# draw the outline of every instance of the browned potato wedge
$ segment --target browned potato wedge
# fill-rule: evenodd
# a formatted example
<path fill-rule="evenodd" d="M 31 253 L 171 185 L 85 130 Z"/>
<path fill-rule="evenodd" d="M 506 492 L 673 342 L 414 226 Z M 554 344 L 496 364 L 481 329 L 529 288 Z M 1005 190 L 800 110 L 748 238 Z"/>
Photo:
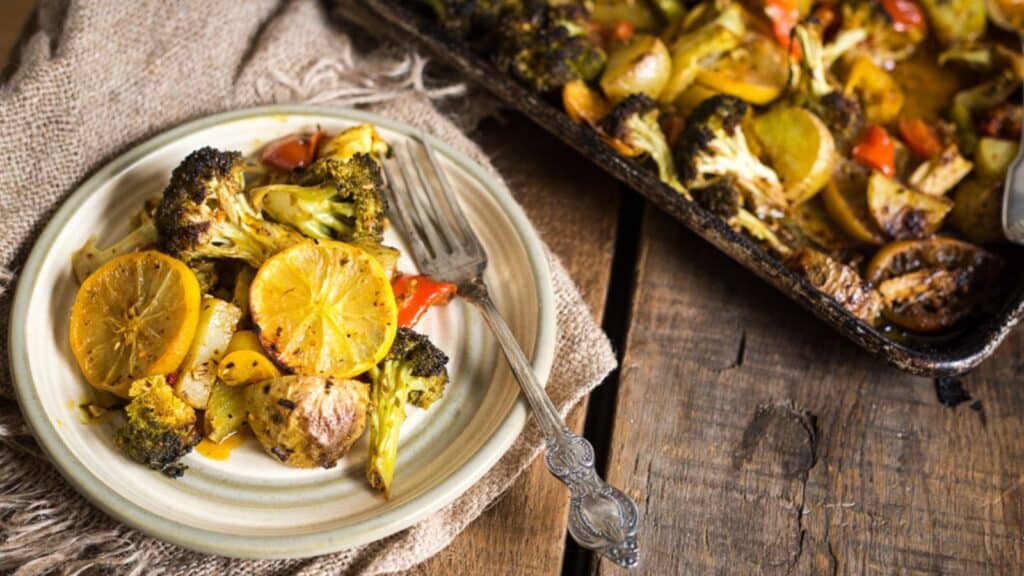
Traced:
<path fill-rule="evenodd" d="M 204 431 L 207 438 L 213 442 L 218 443 L 239 432 L 245 425 L 247 421 L 247 409 L 246 388 L 228 386 L 221 382 L 216 382 L 212 389 L 204 416 Z"/>
<path fill-rule="evenodd" d="M 835 223 L 854 240 L 865 244 L 878 245 L 884 243 L 884 237 L 870 213 L 867 203 L 867 185 L 870 172 L 858 164 L 845 160 L 840 160 L 839 166 L 821 194 L 826 211 Z"/>
<path fill-rule="evenodd" d="M 1009 167 L 1018 154 L 1019 148 L 1019 142 L 992 138 L 986 138 L 979 139 L 974 157 L 978 172 L 982 176 L 995 179 L 1000 179 L 1005 177 Z"/>
<path fill-rule="evenodd" d="M 787 199 L 793 204 L 799 204 L 814 196 L 825 186 L 832 174 L 836 163 L 836 149 L 832 135 L 822 121 L 809 110 L 800 107 L 778 106 L 756 117 L 753 121 L 754 136 L 762 147 L 772 166 L 782 179 Z"/>
<path fill-rule="evenodd" d="M 195 409 L 205 409 L 216 374 L 216 365 L 224 355 L 242 315 L 241 310 L 236 306 L 223 300 L 206 296 L 202 301 L 197 329 L 189 350 L 179 369 L 179 374 L 175 387 L 175 393 Z"/>
<path fill-rule="evenodd" d="M 332 468 L 364 431 L 369 401 L 367 384 L 354 380 L 314 376 L 285 376 L 246 387 L 249 424 L 255 435 L 267 452 L 280 461 L 290 466 L 305 468 L 317 467 Z"/>
<path fill-rule="evenodd" d="M 965 239 L 982 244 L 1004 241 L 1001 219 L 1003 188 L 1003 181 L 979 177 L 973 177 L 961 184 L 954 193 L 954 206 L 949 216 L 950 223 Z"/>
<path fill-rule="evenodd" d="M 889 178 L 875 171 L 869 179 L 867 195 L 869 209 L 878 226 L 890 236 L 897 239 L 922 238 L 930 235 L 937 231 L 953 205 L 953 201 L 941 196 L 934 196 L 912 190 Z"/>
<path fill-rule="evenodd" d="M 942 153 L 923 163 L 913 172 L 908 181 L 915 190 L 935 196 L 942 196 L 955 187 L 973 168 L 973 163 L 965 159 L 960 153 L 957 147 L 954 143 L 946 148 Z"/>
<path fill-rule="evenodd" d="M 672 67 L 672 61 L 667 48 L 657 36 L 641 34 L 633 37 L 627 44 L 619 46 L 612 51 L 600 80 L 600 85 L 606 97 L 615 103 L 633 94 L 645 94 L 653 99 L 657 98 L 667 83 Z"/>

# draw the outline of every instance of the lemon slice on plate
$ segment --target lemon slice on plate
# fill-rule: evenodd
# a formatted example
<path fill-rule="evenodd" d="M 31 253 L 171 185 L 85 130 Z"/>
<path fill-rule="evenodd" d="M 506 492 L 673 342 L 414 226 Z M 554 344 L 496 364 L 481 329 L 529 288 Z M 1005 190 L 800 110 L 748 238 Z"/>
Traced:
<path fill-rule="evenodd" d="M 194 273 L 181 261 L 155 251 L 129 254 L 113 259 L 88 276 L 79 289 L 72 307 L 70 326 L 70 344 L 81 369 L 90 385 L 127 398 L 129 385 L 138 378 L 170 373 L 177 369 L 187 353 L 197 325 L 201 298 L 199 283 Z"/>
<path fill-rule="evenodd" d="M 257 272 L 250 289 L 250 307 L 253 320 L 258 328 L 261 345 L 278 364 L 296 373 L 306 375 L 325 375 L 346 378 L 360 374 L 377 364 L 388 353 L 397 329 L 397 307 L 386 272 L 375 259 L 357 247 L 340 242 L 322 241 L 298 244 L 279 253 L 265 262 Z"/>

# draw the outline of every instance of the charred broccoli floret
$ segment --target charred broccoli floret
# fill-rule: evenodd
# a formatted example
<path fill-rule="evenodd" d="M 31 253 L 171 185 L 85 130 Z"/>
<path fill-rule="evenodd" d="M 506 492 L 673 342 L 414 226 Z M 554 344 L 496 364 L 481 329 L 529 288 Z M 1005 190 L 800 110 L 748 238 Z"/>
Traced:
<path fill-rule="evenodd" d="M 716 95 L 702 102 L 693 112 L 676 149 L 675 158 L 682 185 L 689 189 L 707 186 L 710 182 L 722 177 L 729 177 L 744 195 L 746 202 L 759 217 L 782 214 L 787 207 L 787 200 L 778 176 L 773 170 L 761 162 L 749 148 L 741 123 L 748 110 L 748 105 L 741 99 L 728 95 Z"/>
<path fill-rule="evenodd" d="M 406 417 L 406 404 L 426 409 L 442 396 L 448 379 L 446 367 L 448 357 L 424 336 L 406 328 L 399 328 L 389 353 L 378 365 L 369 371 L 371 403 L 369 445 L 369 458 L 366 475 L 369 483 L 389 497 L 398 447 L 400 428 Z"/>
<path fill-rule="evenodd" d="M 103 249 L 99 249 L 96 245 L 96 237 L 90 237 L 83 246 L 72 255 L 72 266 L 76 279 L 80 283 L 93 272 L 107 262 L 119 256 L 151 247 L 157 243 L 158 237 L 152 214 L 153 208 L 148 205 L 138 214 L 136 227 L 125 236 L 113 244 Z"/>
<path fill-rule="evenodd" d="M 183 260 L 229 258 L 242 260 L 255 267 L 277 252 L 302 240 L 302 236 L 290 228 L 264 220 L 251 206 L 244 193 L 244 165 L 239 152 L 223 152 L 207 146 L 191 153 L 173 172 L 156 213 L 155 221 L 162 249 L 168 253 Z"/>
<path fill-rule="evenodd" d="M 634 94 L 622 101 L 601 122 L 600 127 L 607 136 L 616 140 L 624 149 L 635 151 L 635 155 L 645 154 L 653 160 L 657 166 L 660 180 L 682 192 L 684 188 L 679 181 L 670 147 L 658 121 L 659 113 L 657 106 L 653 99 L 643 94 Z"/>
<path fill-rule="evenodd" d="M 307 236 L 319 239 L 332 239 L 346 241 L 367 241 L 380 242 L 383 236 L 386 205 L 379 165 L 370 155 L 359 153 L 344 161 L 328 158 L 317 160 L 300 178 L 298 184 L 273 184 L 253 189 L 250 194 L 254 205 L 267 213 L 274 221 L 292 226 Z"/>
<path fill-rule="evenodd" d="M 742 231 L 766 244 L 777 253 L 783 256 L 789 254 L 790 250 L 778 237 L 768 224 L 757 217 L 742 206 L 742 197 L 736 186 L 735 180 L 729 176 L 713 180 L 706 185 L 689 191 L 695 201 L 703 207 L 726 221 L 734 230 Z"/>
<path fill-rule="evenodd" d="M 432 9 L 445 32 L 449 35 L 456 38 L 473 39 L 480 37 L 484 37 L 497 28 L 499 22 L 504 15 L 517 12 L 522 8 L 522 2 L 518 0 L 423 0 Z"/>
<path fill-rule="evenodd" d="M 114 438 L 116 446 L 130 458 L 151 468 L 179 476 L 182 469 L 175 464 L 198 443 L 201 437 L 196 423 L 197 419 L 194 409 L 178 397 L 163 376 L 153 376 L 133 382 L 129 390 L 130 401 L 125 410 L 127 420 L 117 431 Z"/>
<path fill-rule="evenodd" d="M 495 60 L 499 68 L 511 74 L 537 92 L 549 92 L 577 79 L 588 81 L 597 77 L 602 70 L 606 59 L 605 53 L 588 37 L 589 15 L 583 5 L 573 4 L 554 6 L 545 3 L 534 6 L 520 13 L 509 15 L 503 18 L 498 29 L 498 39 Z"/>
<path fill-rule="evenodd" d="M 840 56 L 842 51 L 863 40 L 864 34 L 858 30 L 845 31 L 827 48 L 822 45 L 820 26 L 813 21 L 794 27 L 794 34 L 801 47 L 802 57 L 792 64 L 790 89 L 792 97 L 796 104 L 806 107 L 820 117 L 829 129 L 839 147 L 844 149 L 855 140 L 863 124 L 863 111 L 859 101 L 854 96 L 845 94 L 830 78 L 827 71 L 836 58 Z"/>

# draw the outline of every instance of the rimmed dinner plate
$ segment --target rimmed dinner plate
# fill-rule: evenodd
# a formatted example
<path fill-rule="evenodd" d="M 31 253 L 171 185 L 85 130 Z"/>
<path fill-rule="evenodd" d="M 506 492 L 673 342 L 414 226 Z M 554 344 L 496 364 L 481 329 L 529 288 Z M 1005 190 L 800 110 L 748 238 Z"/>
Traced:
<path fill-rule="evenodd" d="M 151 139 L 106 165 L 69 197 L 42 232 L 21 273 L 11 315 L 10 352 L 16 392 L 22 410 L 37 440 L 66 479 L 91 501 L 112 516 L 155 537 L 203 552 L 253 558 L 313 556 L 373 541 L 405 529 L 460 496 L 501 457 L 523 428 L 528 412 L 492 338 L 473 309 L 461 302 L 430 311 L 418 327 L 450 355 L 451 382 L 444 398 L 427 411 L 412 409 L 403 430 L 391 500 L 372 491 L 364 481 L 365 438 L 332 470 L 291 469 L 266 456 L 251 438 L 220 462 L 194 452 L 183 460 L 189 469 L 181 479 L 171 479 L 128 460 L 112 444 L 116 415 L 93 425 L 82 420 L 79 405 L 90 398 L 90 389 L 78 369 L 68 344 L 68 316 L 77 288 L 70 269 L 71 254 L 93 234 L 104 244 L 123 235 L 145 199 L 161 194 L 172 169 L 191 151 L 204 145 L 250 153 L 275 137 L 321 127 L 332 133 L 359 123 L 371 122 L 390 143 L 417 135 L 435 149 L 490 257 L 487 279 L 498 304 L 543 382 L 551 370 L 555 339 L 554 299 L 547 261 L 538 237 L 506 188 L 463 154 L 405 125 L 359 111 L 298 106 L 275 106 L 225 113 L 194 121 Z M 386 242 L 405 250 L 401 239 L 391 229 Z M 415 270 L 405 255 L 399 268 Z"/>

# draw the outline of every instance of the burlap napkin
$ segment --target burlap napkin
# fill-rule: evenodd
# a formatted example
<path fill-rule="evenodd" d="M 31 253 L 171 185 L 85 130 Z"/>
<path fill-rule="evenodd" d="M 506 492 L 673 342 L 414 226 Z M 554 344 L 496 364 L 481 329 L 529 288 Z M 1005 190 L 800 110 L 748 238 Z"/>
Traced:
<path fill-rule="evenodd" d="M 0 89 L 0 262 L 4 267 L 0 281 L 10 284 L 35 235 L 65 195 L 91 172 L 133 143 L 190 119 L 220 111 L 271 102 L 308 101 L 332 105 L 372 104 L 372 110 L 430 132 L 489 167 L 481 151 L 432 106 L 429 98 L 462 93 L 462 85 L 426 88 L 423 58 L 405 50 L 387 47 L 367 53 L 354 48 L 349 32 L 329 23 L 323 7 L 311 0 L 282 1 L 192 0 L 173 2 L 102 0 L 41 0 L 34 27 L 21 46 L 15 68 Z M 370 545 L 312 559 L 253 562 L 201 555 L 155 540 L 109 519 L 76 494 L 36 450 L 12 401 L 6 349 L 0 352 L 0 571 L 18 574 L 115 572 L 119 573 L 250 574 L 376 574 L 406 569 L 440 550 L 510 485 L 539 452 L 542 439 L 532 422 L 514 446 L 478 484 L 449 506 L 406 531 Z M 563 415 L 608 373 L 615 363 L 610 347 L 560 264 L 552 258 L 558 323 L 557 360 L 547 388 Z M 0 296 L 0 342 L 6 347 L 11 290 Z"/>

